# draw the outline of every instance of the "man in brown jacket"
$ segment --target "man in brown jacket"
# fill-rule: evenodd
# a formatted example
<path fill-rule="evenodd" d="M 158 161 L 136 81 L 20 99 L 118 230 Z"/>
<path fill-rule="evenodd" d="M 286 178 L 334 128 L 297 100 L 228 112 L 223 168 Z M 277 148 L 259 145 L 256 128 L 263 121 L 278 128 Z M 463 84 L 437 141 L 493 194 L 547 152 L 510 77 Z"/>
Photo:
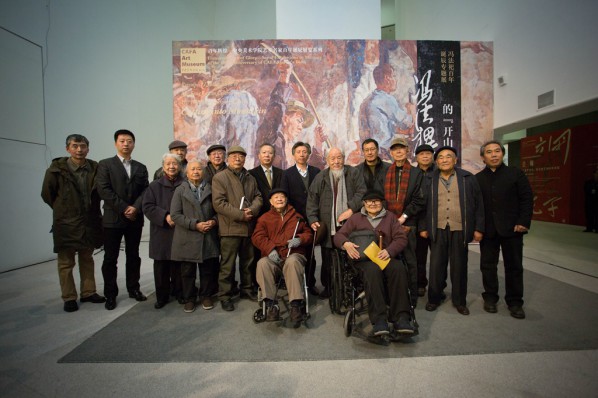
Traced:
<path fill-rule="evenodd" d="M 252 281 L 250 268 L 254 255 L 254 250 L 250 239 L 255 223 L 256 218 L 262 205 L 262 198 L 256 180 L 244 167 L 246 156 L 246 150 L 239 146 L 234 146 L 229 149 L 228 156 L 228 167 L 214 176 L 212 182 L 212 195 L 213 207 L 217 214 L 221 247 L 221 257 L 219 277 L 219 295 L 222 307 L 226 311 L 234 311 L 234 305 L 231 298 L 234 294 L 235 262 L 238 252 L 241 284 L 241 296 L 257 302 L 257 296 L 252 290 Z"/>

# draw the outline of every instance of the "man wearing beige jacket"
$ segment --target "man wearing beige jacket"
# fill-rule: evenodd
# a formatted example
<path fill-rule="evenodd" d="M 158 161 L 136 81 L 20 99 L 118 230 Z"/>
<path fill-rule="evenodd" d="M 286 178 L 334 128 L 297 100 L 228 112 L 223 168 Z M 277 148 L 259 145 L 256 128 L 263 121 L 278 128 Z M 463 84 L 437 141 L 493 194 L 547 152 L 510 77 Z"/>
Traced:
<path fill-rule="evenodd" d="M 221 247 L 221 256 L 219 278 L 219 295 L 222 307 L 226 311 L 234 311 L 234 305 L 232 300 L 235 290 L 235 261 L 238 253 L 239 259 L 241 296 L 257 302 L 257 297 L 252 290 L 252 281 L 250 268 L 254 255 L 254 250 L 250 239 L 262 204 L 262 198 L 256 180 L 244 167 L 246 156 L 246 150 L 239 146 L 233 146 L 228 150 L 227 168 L 214 176 L 212 182 L 212 195 L 213 207 L 217 214 Z"/>

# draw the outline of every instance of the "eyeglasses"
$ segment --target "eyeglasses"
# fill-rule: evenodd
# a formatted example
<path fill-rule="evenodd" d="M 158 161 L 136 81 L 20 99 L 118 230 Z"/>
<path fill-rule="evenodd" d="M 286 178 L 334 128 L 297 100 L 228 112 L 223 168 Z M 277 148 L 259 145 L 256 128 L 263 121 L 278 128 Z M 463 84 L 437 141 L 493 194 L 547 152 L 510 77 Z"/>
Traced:
<path fill-rule="evenodd" d="M 382 202 L 382 200 L 378 199 L 372 199 L 370 200 L 364 200 L 364 203 L 367 205 L 374 205 L 381 204 Z"/>

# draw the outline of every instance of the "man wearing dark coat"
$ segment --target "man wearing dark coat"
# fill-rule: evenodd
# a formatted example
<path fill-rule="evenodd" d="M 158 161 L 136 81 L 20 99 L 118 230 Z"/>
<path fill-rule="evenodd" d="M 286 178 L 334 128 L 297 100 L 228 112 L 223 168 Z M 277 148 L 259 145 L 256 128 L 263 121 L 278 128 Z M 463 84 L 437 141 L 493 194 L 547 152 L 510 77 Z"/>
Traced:
<path fill-rule="evenodd" d="M 404 227 L 408 240 L 407 246 L 403 252 L 404 258 L 408 266 L 409 276 L 410 281 L 409 285 L 413 305 L 416 306 L 418 284 L 417 275 L 416 240 L 418 219 L 425 208 L 425 201 L 422 190 L 423 174 L 421 169 L 412 166 L 408 160 L 409 148 L 406 138 L 397 137 L 391 141 L 390 152 L 394 162 L 387 170 L 384 186 L 384 193 L 388 210 L 396 215 L 400 224 Z"/>
<path fill-rule="evenodd" d="M 45 175 L 41 193 L 42 199 L 53 209 L 53 224 L 52 229 L 54 244 L 54 251 L 57 255 L 58 272 L 65 312 L 78 311 L 77 292 L 73 276 L 73 269 L 75 265 L 75 255 L 78 253 L 80 278 L 81 302 L 103 303 L 105 298 L 97 294 L 94 273 L 93 249 L 102 246 L 102 231 L 100 205 L 100 198 L 94 186 L 98 164 L 94 161 L 86 158 L 89 151 L 89 142 L 86 137 L 78 134 L 68 135 L 66 142 L 66 150 L 71 156 L 54 159 Z"/>
<path fill-rule="evenodd" d="M 269 198 L 271 190 L 280 187 L 283 170 L 273 165 L 273 162 L 277 154 L 274 145 L 265 143 L 259 146 L 258 153 L 259 166 L 249 170 L 249 172 L 255 179 L 263 199 L 263 203 L 259 213 L 258 218 L 270 209 L 270 202 L 265 198 Z M 251 266 L 252 282 L 255 290 L 257 288 L 256 270 L 258 260 L 261 258 L 259 248 L 255 247 L 254 259 Z"/>
<path fill-rule="evenodd" d="M 306 219 L 307 218 L 306 207 L 309 187 L 319 172 L 320 168 L 307 164 L 311 154 L 311 146 L 307 143 L 299 141 L 292 146 L 292 156 L 296 164 L 283 171 L 281 182 L 281 187 L 288 195 L 288 203 Z M 306 278 L 309 293 L 318 296 L 320 293 L 316 287 L 316 279 L 315 274 L 316 266 L 312 251 L 305 256 L 312 261 L 307 265 Z"/>
<path fill-rule="evenodd" d="M 481 261 L 480 265 L 484 288 L 482 295 L 484 300 L 484 310 L 490 313 L 497 313 L 497 306 L 499 285 L 497 271 L 500 250 L 502 251 L 505 273 L 505 301 L 513 318 L 522 319 L 526 317 L 523 308 L 523 235 L 527 233 L 530 227 L 533 211 L 533 193 L 527 177 L 520 169 L 503 164 L 505 149 L 498 141 L 489 141 L 480 148 L 480 155 L 486 167 L 476 175 L 483 196 L 485 213 L 485 233 L 480 245 Z"/>
<path fill-rule="evenodd" d="M 320 297 L 330 297 L 330 268 L 332 261 L 332 251 L 334 247 L 331 239 L 344 222 L 361 209 L 362 203 L 361 199 L 366 191 L 365 184 L 355 167 L 344 165 L 345 155 L 339 148 L 332 148 L 327 155 L 328 168 L 317 175 L 310 187 L 306 210 L 308 222 L 314 231 L 321 234 L 321 227 L 328 232 L 321 243 L 322 253 L 321 280 L 324 290 Z"/>
<path fill-rule="evenodd" d="M 425 238 L 430 238 L 431 246 L 428 299 L 425 309 L 434 312 L 446 298 L 443 290 L 446 286 L 447 270 L 450 260 L 451 298 L 453 305 L 461 315 L 470 315 L 466 304 L 467 286 L 468 244 L 473 240 L 478 242 L 482 239 L 484 231 L 484 208 L 482 196 L 477 180 L 473 174 L 456 166 L 457 162 L 457 150 L 449 146 L 444 146 L 437 149 L 435 156 L 437 169 L 433 173 L 426 175 L 425 189 L 426 207 L 425 217 L 420 222 L 420 235 Z"/>
<path fill-rule="evenodd" d="M 108 311 L 116 308 L 116 298 L 119 291 L 117 283 L 117 263 L 120 251 L 120 246 L 123 235 L 125 240 L 126 268 L 126 285 L 129 297 L 139 301 L 146 301 L 146 296 L 139 290 L 141 260 L 139 256 L 139 247 L 144 221 L 142 210 L 142 200 L 143 194 L 149 184 L 147 168 L 141 163 L 130 158 L 135 146 L 135 136 L 131 131 L 122 129 L 115 132 L 114 138 L 117 155 L 99 162 L 96 182 L 97 190 L 104 203 L 103 225 L 104 229 L 104 259 L 102 267 L 102 272 L 104 280 L 104 294 L 107 300 L 105 306 Z"/>

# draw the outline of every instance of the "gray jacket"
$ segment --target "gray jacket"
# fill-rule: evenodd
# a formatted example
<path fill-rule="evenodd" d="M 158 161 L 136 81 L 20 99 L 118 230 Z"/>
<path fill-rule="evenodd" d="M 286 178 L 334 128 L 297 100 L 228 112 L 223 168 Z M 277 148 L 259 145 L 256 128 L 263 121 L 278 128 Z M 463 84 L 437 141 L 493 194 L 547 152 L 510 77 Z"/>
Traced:
<path fill-rule="evenodd" d="M 216 219 L 216 215 L 212 206 L 212 198 L 211 185 L 205 181 L 200 184 L 201 197 L 198 201 L 187 180 L 175 190 L 170 209 L 170 215 L 175 224 L 174 236 L 172 243 L 171 258 L 175 261 L 197 262 L 201 263 L 208 259 L 218 257 L 220 253 L 217 227 L 212 228 L 208 233 L 202 233 L 196 230 L 196 223 Z"/>
<path fill-rule="evenodd" d="M 332 247 L 330 220 L 332 216 L 333 192 L 330 180 L 330 170 L 328 167 L 317 175 L 310 186 L 306 209 L 308 221 L 310 225 L 316 221 L 326 226 L 327 236 L 322 242 L 322 246 L 330 248 Z M 345 165 L 344 170 L 348 207 L 355 213 L 359 212 L 362 206 L 362 198 L 366 191 L 366 185 L 361 175 L 354 167 Z"/>

